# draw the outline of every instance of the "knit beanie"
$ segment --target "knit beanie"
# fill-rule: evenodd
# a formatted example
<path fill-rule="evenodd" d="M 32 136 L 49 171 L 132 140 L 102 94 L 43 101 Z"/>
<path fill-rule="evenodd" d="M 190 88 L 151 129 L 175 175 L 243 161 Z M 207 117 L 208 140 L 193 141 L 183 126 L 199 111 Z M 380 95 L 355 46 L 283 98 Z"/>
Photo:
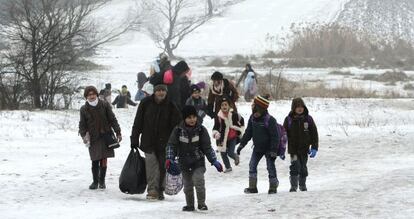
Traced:
<path fill-rule="evenodd" d="M 169 92 L 168 91 L 168 89 L 166 85 L 162 84 L 159 84 L 153 87 L 155 88 L 153 90 L 154 92 L 159 91 L 161 90 Z"/>
<path fill-rule="evenodd" d="M 254 100 L 254 104 L 259 107 L 266 110 L 269 106 L 270 103 L 268 99 L 262 96 L 259 95 L 255 97 Z"/>
<path fill-rule="evenodd" d="M 197 85 L 193 84 L 193 86 L 192 84 L 190 88 L 191 92 L 192 93 L 193 93 L 197 91 L 200 92 L 201 90 Z"/>
<path fill-rule="evenodd" d="M 197 118 L 197 112 L 195 107 L 191 105 L 186 105 L 182 110 L 182 115 L 183 119 L 184 119 L 192 115 L 196 116 Z"/>

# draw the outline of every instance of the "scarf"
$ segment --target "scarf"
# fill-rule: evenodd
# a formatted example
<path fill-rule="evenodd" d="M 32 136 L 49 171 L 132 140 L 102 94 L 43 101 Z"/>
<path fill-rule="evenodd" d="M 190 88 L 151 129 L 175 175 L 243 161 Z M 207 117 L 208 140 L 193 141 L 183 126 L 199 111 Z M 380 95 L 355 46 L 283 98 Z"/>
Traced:
<path fill-rule="evenodd" d="M 212 93 L 216 95 L 221 96 L 223 95 L 224 84 L 223 79 L 217 88 L 213 83 L 212 89 Z"/>
<path fill-rule="evenodd" d="M 96 98 L 95 101 L 91 101 L 87 100 L 88 104 L 93 107 L 96 107 L 98 103 L 99 99 L 100 98 Z"/>

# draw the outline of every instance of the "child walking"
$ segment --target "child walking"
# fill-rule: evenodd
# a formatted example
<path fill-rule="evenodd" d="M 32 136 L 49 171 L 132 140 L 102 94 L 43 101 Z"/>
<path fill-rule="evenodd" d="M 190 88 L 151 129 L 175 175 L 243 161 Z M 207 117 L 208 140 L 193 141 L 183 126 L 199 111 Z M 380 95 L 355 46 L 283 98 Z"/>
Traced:
<path fill-rule="evenodd" d="M 225 168 L 224 173 L 232 172 L 232 168 L 228 157 L 232 158 L 236 166 L 240 163 L 239 156 L 235 152 L 235 148 L 238 143 L 240 143 L 240 136 L 242 136 L 244 132 L 244 121 L 243 117 L 232 109 L 230 99 L 223 97 L 220 102 L 221 106 L 220 110 L 215 118 L 214 122 L 215 121 L 212 134 L 217 143 L 217 147 L 220 152 Z"/>
<path fill-rule="evenodd" d="M 279 145 L 279 138 L 276 119 L 269 114 L 267 110 L 270 103 L 267 98 L 258 95 L 254 100 L 252 107 L 252 114 L 250 117 L 246 131 L 242 137 L 240 145 L 237 149 L 237 154 L 240 154 L 241 151 L 252 138 L 254 146 L 249 165 L 249 187 L 244 190 L 245 193 L 258 193 L 257 186 L 257 166 L 263 156 L 265 156 L 269 178 L 269 187 L 268 194 L 272 194 L 277 193 L 277 188 L 279 184 L 276 171 L 275 162 Z"/>
<path fill-rule="evenodd" d="M 209 210 L 205 202 L 206 194 L 204 174 L 206 170 L 204 157 L 206 156 L 209 162 L 216 167 L 217 171 L 222 172 L 223 170 L 222 166 L 219 161 L 217 161 L 216 155 L 211 146 L 210 138 L 205 127 L 198 122 L 197 112 L 194 106 L 185 106 L 182 111 L 184 121 L 173 129 L 166 150 L 166 168 L 169 174 L 178 175 L 182 170 L 185 198 L 186 196 L 186 206 L 183 207 L 182 211 L 194 211 L 194 186 L 196 190 L 198 205 L 198 210 Z M 178 156 L 178 163 L 174 160 Z"/>
<path fill-rule="evenodd" d="M 307 191 L 306 182 L 306 178 L 308 175 L 307 163 L 308 159 L 308 153 L 312 159 L 316 156 L 318 149 L 318 134 L 316 125 L 313 119 L 309 114 L 309 112 L 302 98 L 295 98 L 292 102 L 291 111 L 284 121 L 284 127 L 287 132 L 288 140 L 288 152 L 291 158 L 290 173 L 290 181 L 291 185 L 290 192 L 296 192 L 299 186 L 300 191 Z"/>

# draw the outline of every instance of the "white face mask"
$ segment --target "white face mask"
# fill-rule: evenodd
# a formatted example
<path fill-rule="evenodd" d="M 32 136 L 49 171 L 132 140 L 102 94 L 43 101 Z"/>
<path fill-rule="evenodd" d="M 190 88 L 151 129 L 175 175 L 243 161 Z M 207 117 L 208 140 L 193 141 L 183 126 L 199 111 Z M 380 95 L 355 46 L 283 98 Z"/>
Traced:
<path fill-rule="evenodd" d="M 92 107 L 96 107 L 98 103 L 99 99 L 100 98 L 96 98 L 94 102 L 93 100 L 92 102 L 88 100 L 87 103 L 88 101 L 89 105 L 94 106 Z"/>

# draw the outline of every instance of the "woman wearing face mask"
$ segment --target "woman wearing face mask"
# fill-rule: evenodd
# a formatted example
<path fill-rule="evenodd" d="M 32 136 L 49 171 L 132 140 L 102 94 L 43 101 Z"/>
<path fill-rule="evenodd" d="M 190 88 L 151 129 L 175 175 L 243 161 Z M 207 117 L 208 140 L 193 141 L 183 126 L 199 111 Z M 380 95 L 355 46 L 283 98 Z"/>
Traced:
<path fill-rule="evenodd" d="M 88 188 L 92 190 L 99 188 L 102 189 L 106 189 L 105 178 L 107 167 L 107 158 L 114 157 L 114 149 L 107 146 L 104 140 L 105 134 L 110 132 L 113 130 L 116 134 L 118 142 L 122 141 L 121 129 L 109 103 L 98 99 L 98 90 L 93 86 L 85 87 L 84 96 L 87 101 L 80 109 L 80 113 L 79 132 L 85 144 L 89 149 L 90 157 L 92 161 L 92 168 L 93 182 Z"/>

